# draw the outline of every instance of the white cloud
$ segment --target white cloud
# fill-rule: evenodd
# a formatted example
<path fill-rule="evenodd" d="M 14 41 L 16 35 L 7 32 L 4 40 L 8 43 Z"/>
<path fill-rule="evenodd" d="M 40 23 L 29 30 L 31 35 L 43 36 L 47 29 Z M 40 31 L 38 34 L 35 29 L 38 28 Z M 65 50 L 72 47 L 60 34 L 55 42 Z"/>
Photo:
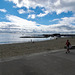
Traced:
<path fill-rule="evenodd" d="M 44 13 L 41 13 L 37 15 L 34 14 L 28 15 L 28 18 L 35 19 L 37 17 L 43 17 L 48 14 L 48 11 L 44 11 L 43 9 Z"/>
<path fill-rule="evenodd" d="M 52 19 L 54 20 L 50 20 L 49 22 L 60 21 L 60 19 Z"/>
<path fill-rule="evenodd" d="M 31 19 L 35 19 L 36 15 L 35 17 L 35 14 L 31 14 L 33 15 L 28 15 L 28 19 L 31 18 Z"/>
<path fill-rule="evenodd" d="M 11 1 L 16 4 L 17 7 L 22 8 L 20 7 L 25 7 L 29 9 L 30 7 L 35 8 L 38 6 L 40 7 L 44 7 L 46 11 L 50 12 L 48 13 L 55 12 L 58 14 L 63 13 L 61 12 L 66 12 L 70 11 L 75 12 L 75 0 L 67 0 L 69 1 L 65 0 L 9 0 L 7 1 Z M 41 13 L 41 15 L 42 15 L 42 14 Z"/>
<path fill-rule="evenodd" d="M 26 12 L 22 9 L 20 9 L 18 10 L 19 14 L 24 14 Z"/>
<path fill-rule="evenodd" d="M 60 19 L 59 24 L 61 24 L 68 25 L 68 24 L 72 25 L 73 22 L 75 25 L 75 17 L 63 17 L 65 18 L 61 18 L 61 21 Z"/>
<path fill-rule="evenodd" d="M 49 25 L 45 25 L 37 24 L 37 23 L 33 21 L 29 21 L 25 19 L 23 19 L 19 17 L 12 15 L 6 15 L 6 19 L 10 22 L 0 22 L 0 31 L 5 31 L 3 30 L 7 31 L 11 32 L 9 31 L 15 32 L 13 31 L 20 32 L 37 32 L 44 33 L 42 32 L 56 33 L 75 33 L 75 26 L 73 25 L 72 24 L 72 23 L 75 24 L 75 17 L 74 16 L 72 17 L 65 17 L 60 19 L 58 23 L 58 24 Z M 37 26 L 38 25 L 40 26 Z"/>
<path fill-rule="evenodd" d="M 18 8 L 15 6 L 13 6 L 13 8 Z"/>
<path fill-rule="evenodd" d="M 0 9 L 0 12 L 4 12 L 4 13 L 8 11 L 5 9 Z"/>
<path fill-rule="evenodd" d="M 19 17 L 12 15 L 6 15 L 7 20 L 8 20 L 12 23 L 14 23 L 19 26 L 26 27 L 26 26 L 29 27 L 34 27 L 36 24 L 36 22 L 29 21 L 25 19 L 23 19 Z"/>
<path fill-rule="evenodd" d="M 29 10 L 29 9 L 25 12 L 28 13 L 34 13 L 34 11 L 33 10 Z"/>
<path fill-rule="evenodd" d="M 32 32 L 33 30 L 39 28 L 35 25 L 37 25 L 37 23 L 33 21 L 29 21 L 25 19 L 23 19 L 19 17 L 12 15 L 6 15 L 6 19 L 10 22 L 0 22 L 0 31 L 4 31 L 8 32 L 12 31 L 12 32 L 16 31 L 17 32 L 24 32 L 22 31 L 27 32 Z"/>
<path fill-rule="evenodd" d="M 29 10 L 29 9 L 25 11 L 24 9 L 19 9 L 18 12 L 20 14 L 29 13 L 33 13 L 34 11 L 33 10 Z"/>
<path fill-rule="evenodd" d="M 75 17 L 74 16 L 72 17 L 66 17 L 59 19 L 55 19 L 51 21 L 54 21 L 58 20 L 58 24 L 49 25 L 45 26 L 47 25 L 42 25 L 40 26 L 42 30 L 47 31 L 45 32 L 56 33 L 75 33 Z M 74 24 L 74 25 L 73 26 L 73 24 Z"/>
<path fill-rule="evenodd" d="M 38 17 L 42 17 L 48 14 L 49 12 L 48 11 L 44 11 L 44 13 L 40 13 L 40 14 L 36 16 Z"/>

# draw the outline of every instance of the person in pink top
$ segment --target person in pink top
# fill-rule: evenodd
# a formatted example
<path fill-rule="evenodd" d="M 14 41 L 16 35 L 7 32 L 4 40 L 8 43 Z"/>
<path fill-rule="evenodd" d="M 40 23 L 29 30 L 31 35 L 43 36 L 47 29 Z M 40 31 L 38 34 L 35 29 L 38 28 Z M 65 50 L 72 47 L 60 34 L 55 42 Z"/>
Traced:
<path fill-rule="evenodd" d="M 66 53 L 70 53 L 69 49 L 71 44 L 70 43 L 68 39 L 66 42 L 67 49 Z"/>

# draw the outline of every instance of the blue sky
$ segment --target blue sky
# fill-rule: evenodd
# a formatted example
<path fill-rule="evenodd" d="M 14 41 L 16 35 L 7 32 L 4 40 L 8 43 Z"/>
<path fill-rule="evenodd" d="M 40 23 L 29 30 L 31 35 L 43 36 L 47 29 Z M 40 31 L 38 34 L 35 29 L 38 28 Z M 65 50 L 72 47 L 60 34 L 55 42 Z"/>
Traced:
<path fill-rule="evenodd" d="M 39 32 L 43 33 L 41 32 L 52 33 L 75 33 L 75 0 L 67 0 L 69 1 L 65 0 L 0 0 L 0 31 L 8 31 L 10 29 L 11 32 L 15 31 L 18 32 Z"/>

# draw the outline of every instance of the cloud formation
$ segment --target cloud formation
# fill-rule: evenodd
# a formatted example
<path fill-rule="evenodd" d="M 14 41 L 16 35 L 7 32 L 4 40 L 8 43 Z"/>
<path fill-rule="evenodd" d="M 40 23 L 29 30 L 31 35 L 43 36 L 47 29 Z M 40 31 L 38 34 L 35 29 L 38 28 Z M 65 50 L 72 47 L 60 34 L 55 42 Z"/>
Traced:
<path fill-rule="evenodd" d="M 39 33 L 37 32 L 41 33 L 45 33 L 43 32 L 48 33 L 75 33 L 75 26 L 71 24 L 75 24 L 75 17 L 74 16 L 72 17 L 67 18 L 69 17 L 60 18 L 62 19 L 58 21 L 58 24 L 48 25 L 41 25 L 33 21 L 29 21 L 25 19 L 23 19 L 19 17 L 12 15 L 6 15 L 6 19 L 10 22 L 0 22 L 0 31 L 14 32 L 32 32 L 32 33 L 36 32 Z"/>
<path fill-rule="evenodd" d="M 4 12 L 4 13 L 8 11 L 5 9 L 0 9 L 0 12 Z"/>
<path fill-rule="evenodd" d="M 34 11 L 33 10 L 29 10 L 28 8 L 28 10 L 20 9 L 18 11 L 19 14 L 30 13 L 34 13 Z"/>
<path fill-rule="evenodd" d="M 48 14 L 48 11 L 44 11 L 44 13 L 41 13 L 36 16 L 38 17 L 42 17 Z"/>
<path fill-rule="evenodd" d="M 47 12 L 47 14 L 53 12 L 57 12 L 55 13 L 59 14 L 63 12 L 65 12 L 65 13 L 69 11 L 75 12 L 75 0 L 67 0 L 69 1 L 65 0 L 9 0 L 7 1 L 11 1 L 16 4 L 16 7 L 21 8 L 22 7 L 26 7 L 27 9 L 31 8 L 31 7 L 35 9 L 38 5 L 38 7 L 43 7 Z M 38 16 L 42 15 L 41 12 Z M 45 15 L 45 14 L 44 13 L 44 15 Z"/>
<path fill-rule="evenodd" d="M 22 9 L 20 9 L 18 10 L 19 14 L 24 14 L 26 12 Z"/>
<path fill-rule="evenodd" d="M 35 19 L 36 15 L 35 17 L 35 14 L 31 14 L 33 15 L 28 15 L 28 19 L 31 18 L 31 19 Z"/>
<path fill-rule="evenodd" d="M 25 19 L 23 19 L 19 17 L 12 15 L 6 15 L 7 20 L 8 20 L 12 23 L 14 23 L 19 26 L 23 28 L 26 27 L 34 27 L 36 24 L 36 22 L 29 21 Z"/>
<path fill-rule="evenodd" d="M 60 14 L 63 12 L 67 13 L 68 11 L 75 12 L 75 0 L 67 0 L 69 1 L 65 0 L 7 0 L 5 1 L 13 2 L 14 4 L 13 8 L 16 9 L 19 14 L 18 15 L 15 10 L 15 12 L 13 10 L 13 12 L 11 12 L 11 10 L 7 13 L 12 14 L 14 13 L 16 15 L 7 15 L 6 16 L 5 20 L 6 19 L 3 23 L 3 19 L 1 23 L 0 21 L 0 31 L 10 31 L 14 32 L 12 31 L 21 32 L 40 32 L 44 33 L 42 32 L 56 33 L 60 33 L 71 32 L 71 33 L 75 32 L 75 14 L 70 17 L 66 17 L 60 18 L 61 17 L 63 17 L 59 15 L 60 17 L 56 18 L 56 17 L 52 17 L 56 19 L 51 20 L 48 18 L 49 22 L 55 22 L 53 23 L 54 24 L 50 23 L 50 25 L 42 25 L 35 22 L 36 21 L 37 21 L 38 22 L 36 19 L 37 18 L 38 19 L 37 17 L 43 17 L 45 18 L 44 16 L 46 16 L 46 15 L 51 13 L 53 15 L 52 13 L 54 12 L 58 13 L 55 15 L 57 16 L 57 14 Z M 23 19 L 24 17 L 23 18 L 17 17 L 22 15 L 20 15 L 20 14 L 24 14 L 22 16 L 25 14 L 27 18 L 27 14 L 28 16 L 28 18 L 26 19 L 30 19 L 29 20 Z M 0 9 L 0 12 L 7 12 L 7 10 L 5 9 Z M 30 20 L 35 18 L 35 21 L 29 21 Z M 4 22 L 6 21 L 8 20 L 8 22 Z M 17 15 L 19 16 L 14 16 Z M 4 17 L 3 15 L 2 18 Z M 40 18 L 39 20 L 41 21 Z M 43 20 L 45 21 L 45 19 Z M 47 19 L 47 16 L 46 18 Z"/>

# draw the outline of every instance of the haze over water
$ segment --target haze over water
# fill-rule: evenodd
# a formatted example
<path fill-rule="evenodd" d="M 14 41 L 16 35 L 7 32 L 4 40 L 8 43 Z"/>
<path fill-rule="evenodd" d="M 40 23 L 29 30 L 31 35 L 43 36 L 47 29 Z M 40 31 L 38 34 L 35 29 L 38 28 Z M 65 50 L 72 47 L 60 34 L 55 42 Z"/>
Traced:
<path fill-rule="evenodd" d="M 31 40 L 34 41 L 42 41 L 52 39 L 50 38 L 20 38 L 20 37 L 25 35 L 26 34 L 22 35 L 21 33 L 0 33 L 0 44 L 8 44 L 17 43 L 26 42 L 30 42 Z"/>

